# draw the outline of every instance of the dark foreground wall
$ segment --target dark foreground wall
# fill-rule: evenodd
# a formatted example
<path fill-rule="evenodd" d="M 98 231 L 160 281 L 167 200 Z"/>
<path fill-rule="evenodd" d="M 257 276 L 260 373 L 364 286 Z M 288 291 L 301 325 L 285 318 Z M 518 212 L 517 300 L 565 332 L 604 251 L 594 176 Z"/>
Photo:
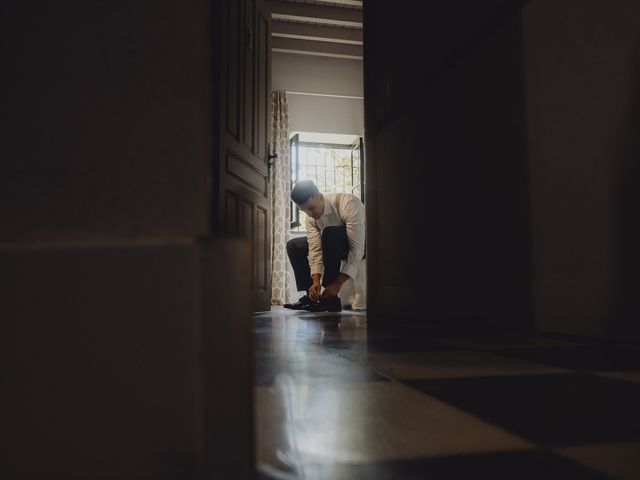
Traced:
<path fill-rule="evenodd" d="M 640 251 L 640 72 L 640 6 L 638 2 L 619 0 L 610 2 L 565 0 L 560 2 L 532 1 L 523 11 L 523 49 L 527 72 L 528 143 L 533 232 L 534 290 L 536 325 L 541 329 L 559 331 L 567 330 L 590 335 L 640 336 Z"/>
<path fill-rule="evenodd" d="M 210 64 L 209 9 L 205 0 L 191 0 L 178 5 L 173 2 L 118 1 L 114 2 L 65 0 L 57 3 L 42 1 L 3 1 L 1 8 L 3 72 L 1 82 L 3 92 L 2 171 L 0 196 L 1 240 L 98 235 L 155 235 L 203 233 L 206 229 L 205 173 L 210 151 Z"/>
<path fill-rule="evenodd" d="M 253 470 L 250 331 L 248 309 L 249 253 L 242 243 L 209 239 L 210 192 L 206 189 L 213 149 L 211 95 L 218 72 L 212 66 L 211 1 L 66 1 L 5 1 L 0 6 L 0 46 L 2 50 L 0 158 L 0 344 L 3 409 L 0 415 L 0 477 L 9 479 L 250 478 Z"/>
<path fill-rule="evenodd" d="M 248 324 L 248 266 L 231 259 L 247 256 L 249 249 L 229 242 L 210 241 L 196 244 L 83 246 L 68 245 L 45 249 L 13 248 L 0 250 L 0 300 L 3 307 L 0 352 L 3 392 L 0 471 L 2 478 L 21 479 L 151 478 L 155 479 L 250 478 L 253 467 L 252 418 L 252 352 Z"/>
<path fill-rule="evenodd" d="M 448 6 L 418 5 L 412 2 L 368 2 L 365 11 L 365 73 L 368 176 L 370 313 L 374 322 L 402 314 L 416 314 L 424 322 L 477 326 L 499 325 L 578 334 L 617 336 L 632 333 L 638 282 L 631 273 L 638 270 L 636 221 L 633 212 L 638 202 L 638 50 L 638 3 L 630 1 L 600 2 L 561 1 L 487 2 L 447 2 Z"/>
<path fill-rule="evenodd" d="M 403 6 L 377 2 L 366 7 L 367 24 L 365 45 L 367 142 L 369 192 L 376 198 L 368 201 L 369 244 L 378 255 L 370 257 L 371 269 L 369 280 L 374 291 L 367 297 L 378 301 L 372 313 L 389 316 L 401 312 L 418 315 L 423 321 L 448 324 L 452 322 L 499 323 L 512 318 L 525 325 L 529 320 L 531 270 L 528 195 L 520 24 L 516 8 L 501 8 L 498 2 L 447 2 L 447 6 L 416 8 L 416 4 L 407 1 Z M 388 35 L 382 39 L 370 25 L 385 24 Z"/>

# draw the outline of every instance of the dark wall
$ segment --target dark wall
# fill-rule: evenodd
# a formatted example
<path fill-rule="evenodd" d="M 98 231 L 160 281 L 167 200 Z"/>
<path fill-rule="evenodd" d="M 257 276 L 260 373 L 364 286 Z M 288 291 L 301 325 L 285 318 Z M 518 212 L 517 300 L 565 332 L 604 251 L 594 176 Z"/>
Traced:
<path fill-rule="evenodd" d="M 406 22 L 389 22 L 387 15 L 376 10 L 383 2 L 376 2 L 368 11 L 365 68 L 378 74 L 366 76 L 367 110 L 367 146 L 370 193 L 376 197 L 375 213 L 369 204 L 369 238 L 379 254 L 368 277 L 373 290 L 367 297 L 379 299 L 375 313 L 383 316 L 401 313 L 415 314 L 430 323 L 473 322 L 497 323 L 518 320 L 520 325 L 527 323 L 530 303 L 529 217 L 527 184 L 520 25 L 517 9 L 497 8 L 494 3 L 460 2 L 443 12 L 423 6 L 420 12 L 414 5 L 396 6 L 400 12 L 407 7 Z M 402 63 L 393 64 L 388 54 L 377 55 L 378 48 L 406 57 Z M 384 24 L 388 34 L 381 38 L 370 23 Z M 412 42 L 406 42 L 405 33 L 390 35 L 393 28 L 400 32 L 414 32 Z"/>
<path fill-rule="evenodd" d="M 536 323 L 541 329 L 604 336 L 640 336 L 639 314 L 640 304 L 638 210 L 640 206 L 640 107 L 639 100 L 640 78 L 640 6 L 639 2 L 619 0 L 604 3 L 592 0 L 552 2 L 532 1 L 523 12 L 524 25 L 523 40 L 527 71 L 527 114 L 534 256 L 534 290 Z"/>
<path fill-rule="evenodd" d="M 202 407 L 198 403 L 201 350 L 198 341 L 200 318 L 197 309 L 197 279 L 201 272 L 200 257 L 195 249 L 184 246 L 147 248 L 61 249 L 57 251 L 21 251 L 0 253 L 0 296 L 4 310 L 2 344 L 4 399 L 2 439 L 6 441 L 2 455 L 3 478 L 127 478 L 153 475 L 161 479 L 194 476 L 203 448 L 200 430 L 204 421 Z"/>
<path fill-rule="evenodd" d="M 173 1 L 9 1 L 0 2 L 1 89 L 2 95 L 0 142 L 0 370 L 3 404 L 0 434 L 0 477 L 9 479 L 246 478 L 253 477 L 252 366 L 249 308 L 249 248 L 243 241 L 212 239 L 210 223 L 213 150 L 215 125 L 211 99 L 221 71 L 215 64 L 213 25 L 221 20 L 218 3 L 205 0 Z"/>
<path fill-rule="evenodd" d="M 27 247 L 0 246 L 0 304 L 2 308 L 2 334 L 0 338 L 0 376 L 3 388 L 0 439 L 0 478 L 12 479 L 156 478 L 181 480 L 203 478 L 252 479 L 253 463 L 252 348 L 249 324 L 249 263 L 238 260 L 248 256 L 249 248 L 234 241 L 209 241 L 167 245 L 71 245 Z"/>
<path fill-rule="evenodd" d="M 389 319 L 396 313 L 417 313 L 422 322 L 456 325 L 458 321 L 479 326 L 496 325 L 599 336 L 624 335 L 634 331 L 630 318 L 638 313 L 636 273 L 638 268 L 636 207 L 638 203 L 638 55 L 637 2 L 593 2 L 535 0 L 528 2 L 447 2 L 447 8 L 409 2 L 368 2 L 365 11 L 365 81 L 369 208 L 369 275 L 372 318 Z"/>
<path fill-rule="evenodd" d="M 66 0 L 59 2 L 9 0 L 0 6 L 0 45 L 3 61 L 1 78 L 3 131 L 0 140 L 2 171 L 0 178 L 0 239 L 5 240 L 111 233 L 120 235 L 183 234 L 206 231 L 207 219 L 205 183 L 210 137 L 210 51 L 209 8 L 206 1 L 170 2 L 117 1 L 113 2 Z"/>

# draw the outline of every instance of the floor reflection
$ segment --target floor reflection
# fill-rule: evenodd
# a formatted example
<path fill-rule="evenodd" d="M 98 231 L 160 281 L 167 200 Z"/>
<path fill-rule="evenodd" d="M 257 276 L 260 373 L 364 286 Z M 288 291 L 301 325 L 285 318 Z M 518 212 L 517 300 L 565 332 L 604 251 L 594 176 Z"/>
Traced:
<path fill-rule="evenodd" d="M 538 335 L 500 334 L 469 336 L 446 336 L 413 331 L 366 332 L 366 315 L 357 311 L 339 314 L 316 314 L 275 309 L 268 314 L 255 317 L 256 373 L 255 379 L 257 464 L 263 478 L 353 480 L 446 478 L 465 479 L 478 475 L 478 471 L 489 472 L 493 478 L 637 478 L 640 471 L 640 384 L 636 361 L 640 348 L 608 346 L 604 355 L 602 345 Z"/>

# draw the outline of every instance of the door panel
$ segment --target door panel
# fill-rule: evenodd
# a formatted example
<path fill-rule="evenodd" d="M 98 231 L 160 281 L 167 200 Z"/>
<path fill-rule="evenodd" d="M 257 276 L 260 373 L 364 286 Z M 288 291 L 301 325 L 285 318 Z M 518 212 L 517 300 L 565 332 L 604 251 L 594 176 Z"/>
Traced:
<path fill-rule="evenodd" d="M 249 202 L 244 200 L 240 203 L 239 226 L 239 235 L 251 241 L 251 236 L 254 229 L 253 226 L 253 205 Z"/>
<path fill-rule="evenodd" d="M 268 20 L 261 14 L 258 18 L 258 26 L 257 30 L 259 42 L 259 46 L 257 62 L 258 81 L 257 84 L 257 113 L 258 121 L 256 131 L 257 135 L 256 148 L 256 154 L 261 160 L 265 160 L 267 144 L 267 133 L 269 125 L 269 120 L 268 116 L 270 101 L 269 82 L 267 78 L 267 64 L 270 50 Z"/>
<path fill-rule="evenodd" d="M 256 122 L 254 98 L 256 87 L 255 64 L 255 46 L 257 38 L 255 33 L 255 0 L 244 0 L 245 12 L 244 12 L 243 67 L 243 82 L 244 86 L 243 99 L 243 121 L 244 119 L 243 142 L 244 144 L 253 154 L 254 150 L 254 127 Z"/>
<path fill-rule="evenodd" d="M 226 27 L 226 43 L 228 46 L 228 54 L 226 64 L 227 77 L 226 80 L 226 92 L 224 105 L 226 106 L 226 125 L 227 131 L 235 140 L 240 141 L 240 119 L 241 97 L 239 94 L 241 87 L 241 73 L 240 69 L 241 63 L 241 33 L 243 30 L 241 26 L 240 3 L 236 2 L 230 2 L 229 4 Z"/>
<path fill-rule="evenodd" d="M 250 188 L 254 190 L 259 194 L 263 196 L 267 196 L 268 178 L 261 172 L 257 170 L 248 162 L 239 156 L 229 151 L 226 158 L 226 171 L 236 179 Z"/>
<path fill-rule="evenodd" d="M 238 216 L 238 196 L 233 192 L 228 190 L 225 191 L 224 208 L 224 227 L 226 235 L 233 236 L 238 233 L 238 224 L 237 220 Z"/>
<path fill-rule="evenodd" d="M 226 44 L 221 53 L 230 70 L 224 78 L 220 91 L 225 98 L 221 104 L 226 106 L 221 113 L 225 118 L 221 119 L 222 130 L 219 148 L 221 160 L 218 164 L 220 201 L 218 224 L 224 228 L 221 234 L 243 236 L 251 241 L 251 253 L 253 297 L 251 303 L 254 311 L 268 310 L 270 306 L 271 199 L 267 159 L 270 112 L 270 18 L 264 7 L 263 0 L 224 0 L 226 14 L 223 18 L 230 22 L 238 21 L 238 25 L 242 27 L 239 35 L 228 34 L 224 36 Z"/>
<path fill-rule="evenodd" d="M 268 234 L 267 227 L 269 223 L 268 220 L 268 211 L 259 206 L 256 209 L 256 233 L 257 237 L 256 248 L 256 288 L 260 291 L 267 293 L 268 283 L 266 263 L 268 256 L 267 246 L 268 244 Z"/>

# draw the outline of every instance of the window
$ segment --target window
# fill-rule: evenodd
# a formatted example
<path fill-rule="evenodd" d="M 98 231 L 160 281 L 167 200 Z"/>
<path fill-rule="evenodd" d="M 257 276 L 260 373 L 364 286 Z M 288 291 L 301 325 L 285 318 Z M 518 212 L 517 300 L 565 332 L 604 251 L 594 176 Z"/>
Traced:
<path fill-rule="evenodd" d="M 362 159 L 362 139 L 354 136 L 352 144 L 328 143 L 308 141 L 300 141 L 300 135 L 294 135 L 290 141 L 291 174 L 292 186 L 300 179 L 312 179 L 322 193 L 352 193 L 363 201 L 363 181 L 364 175 Z M 291 210 L 291 228 L 293 232 L 305 232 L 306 215 L 292 201 Z"/>

